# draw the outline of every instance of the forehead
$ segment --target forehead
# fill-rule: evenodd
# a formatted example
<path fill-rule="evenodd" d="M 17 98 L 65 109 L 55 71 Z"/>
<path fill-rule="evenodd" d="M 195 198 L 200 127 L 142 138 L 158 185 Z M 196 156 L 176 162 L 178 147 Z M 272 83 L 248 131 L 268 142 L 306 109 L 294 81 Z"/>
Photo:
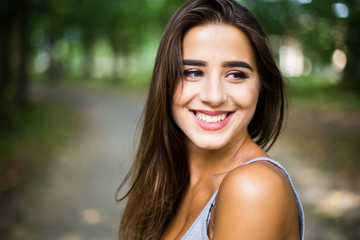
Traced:
<path fill-rule="evenodd" d="M 191 28 L 185 35 L 183 41 L 183 58 L 186 59 L 213 60 L 223 61 L 236 60 L 245 60 L 252 64 L 255 64 L 255 60 L 252 46 L 246 34 L 237 27 L 225 24 L 209 24 Z"/>

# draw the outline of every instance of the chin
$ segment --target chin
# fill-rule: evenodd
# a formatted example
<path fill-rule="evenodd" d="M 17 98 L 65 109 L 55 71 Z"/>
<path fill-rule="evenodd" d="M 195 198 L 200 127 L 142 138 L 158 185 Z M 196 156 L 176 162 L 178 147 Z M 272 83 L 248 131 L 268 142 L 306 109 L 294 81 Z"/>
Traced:
<path fill-rule="evenodd" d="M 218 140 L 209 141 L 209 140 L 197 140 L 193 141 L 192 140 L 192 144 L 199 148 L 203 150 L 210 150 L 208 151 L 214 150 L 218 150 L 223 148 L 226 144 Z"/>

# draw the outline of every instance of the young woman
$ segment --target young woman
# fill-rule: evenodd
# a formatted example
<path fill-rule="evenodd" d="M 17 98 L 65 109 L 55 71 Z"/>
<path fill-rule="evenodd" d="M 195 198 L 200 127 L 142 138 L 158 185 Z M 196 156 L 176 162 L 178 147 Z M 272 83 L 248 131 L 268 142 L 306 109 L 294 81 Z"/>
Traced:
<path fill-rule="evenodd" d="M 301 204 L 289 177 L 285 170 L 280 164 L 269 158 L 266 152 L 276 140 L 281 128 L 286 103 L 283 79 L 270 53 L 265 34 L 254 16 L 249 10 L 232 0 L 189 0 L 177 11 L 170 21 L 163 35 L 158 51 L 143 119 L 142 134 L 134 164 L 126 179 L 131 178 L 131 187 L 123 199 L 127 197 L 127 204 L 123 214 L 119 232 L 119 239 L 125 240 L 142 239 L 195 239 L 230 240 L 234 239 L 269 240 L 288 240 L 303 239 L 304 229 L 304 217 Z"/>

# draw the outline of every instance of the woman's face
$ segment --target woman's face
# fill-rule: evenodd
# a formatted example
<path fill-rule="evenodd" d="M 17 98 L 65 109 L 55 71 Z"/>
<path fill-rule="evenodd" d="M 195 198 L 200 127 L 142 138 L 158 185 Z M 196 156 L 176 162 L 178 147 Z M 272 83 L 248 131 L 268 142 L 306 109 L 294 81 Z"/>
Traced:
<path fill-rule="evenodd" d="M 222 24 L 210 24 L 192 28 L 185 35 L 183 41 L 183 79 L 176 89 L 172 109 L 173 117 L 176 123 L 188 138 L 189 144 L 193 144 L 201 149 L 212 150 L 220 149 L 229 144 L 233 144 L 248 136 L 247 127 L 255 111 L 260 88 L 255 57 L 251 45 L 246 35 L 236 27 Z"/>

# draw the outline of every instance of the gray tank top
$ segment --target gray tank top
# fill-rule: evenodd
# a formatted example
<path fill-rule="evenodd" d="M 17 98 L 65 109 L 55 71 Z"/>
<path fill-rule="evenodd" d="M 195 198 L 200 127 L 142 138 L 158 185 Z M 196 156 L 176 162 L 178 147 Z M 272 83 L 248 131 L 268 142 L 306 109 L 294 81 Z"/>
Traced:
<path fill-rule="evenodd" d="M 209 240 L 208 233 L 207 235 L 212 208 L 215 202 L 217 196 L 218 188 L 197 218 L 189 229 L 182 238 L 181 240 Z M 291 180 L 289 175 L 281 164 L 269 158 L 262 157 L 260 158 L 255 158 L 246 162 L 241 165 L 249 164 L 258 161 L 268 161 L 272 163 L 281 169 L 284 173 L 288 179 L 293 191 L 297 204 L 298 215 L 299 227 L 299 235 L 301 240 L 305 239 L 304 238 L 304 228 L 305 224 L 303 208 L 299 197 L 297 193 Z"/>

